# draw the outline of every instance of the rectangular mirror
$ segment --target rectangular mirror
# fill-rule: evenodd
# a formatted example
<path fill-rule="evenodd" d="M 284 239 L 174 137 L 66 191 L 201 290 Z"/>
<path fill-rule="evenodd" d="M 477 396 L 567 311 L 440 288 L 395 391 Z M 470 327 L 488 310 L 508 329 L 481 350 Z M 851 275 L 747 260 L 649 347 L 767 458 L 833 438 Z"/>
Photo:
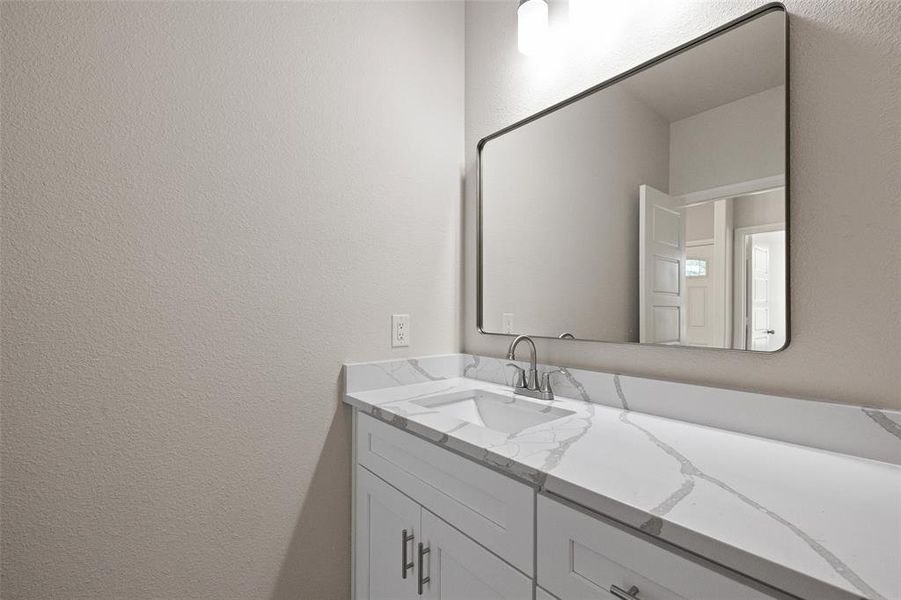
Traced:
<path fill-rule="evenodd" d="M 787 16 L 781 5 L 768 5 L 676 50 L 487 137 L 479 143 L 478 328 L 484 333 L 562 337 L 609 342 L 676 345 L 772 352 L 784 347 L 788 340 Z"/>

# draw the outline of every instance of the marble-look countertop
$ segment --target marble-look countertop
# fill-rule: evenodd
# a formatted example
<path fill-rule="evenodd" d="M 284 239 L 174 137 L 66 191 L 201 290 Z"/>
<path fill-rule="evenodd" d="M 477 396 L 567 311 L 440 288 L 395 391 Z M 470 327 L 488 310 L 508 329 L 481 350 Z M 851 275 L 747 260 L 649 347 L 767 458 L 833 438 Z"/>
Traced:
<path fill-rule="evenodd" d="M 510 387 L 462 377 L 450 378 L 345 394 L 345 401 L 359 410 L 515 476 L 553 494 L 620 521 L 799 597 L 815 599 L 840 598 L 901 599 L 901 466 L 708 427 L 559 396 L 552 405 L 574 411 L 572 415 L 510 435 L 473 425 L 410 402 L 432 395 L 477 389 L 512 395 Z"/>

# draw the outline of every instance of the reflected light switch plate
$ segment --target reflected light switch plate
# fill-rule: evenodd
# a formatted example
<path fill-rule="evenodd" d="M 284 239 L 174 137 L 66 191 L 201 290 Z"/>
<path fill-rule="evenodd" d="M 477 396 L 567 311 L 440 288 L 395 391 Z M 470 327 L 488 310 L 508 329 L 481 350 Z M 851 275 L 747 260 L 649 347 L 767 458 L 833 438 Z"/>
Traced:
<path fill-rule="evenodd" d="M 513 313 L 503 313 L 502 318 L 502 325 L 503 333 L 508 334 L 513 334 L 513 320 L 514 316 Z"/>

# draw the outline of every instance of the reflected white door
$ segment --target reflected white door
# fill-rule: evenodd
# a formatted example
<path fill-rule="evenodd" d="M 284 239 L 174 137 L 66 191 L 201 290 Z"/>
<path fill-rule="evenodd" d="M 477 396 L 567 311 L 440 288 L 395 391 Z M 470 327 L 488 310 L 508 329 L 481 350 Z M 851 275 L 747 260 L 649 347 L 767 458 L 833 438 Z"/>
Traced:
<path fill-rule="evenodd" d="M 748 349 L 760 351 L 773 351 L 782 347 L 786 340 L 784 277 L 785 252 L 784 230 L 748 235 L 748 279 L 747 283 L 748 305 Z"/>
<path fill-rule="evenodd" d="M 717 276 L 713 244 L 691 245 L 686 248 L 685 282 L 686 296 L 685 314 L 686 322 L 686 343 L 695 346 L 719 346 L 721 338 L 721 328 L 717 327 L 714 305 L 716 300 L 714 285 Z"/>
<path fill-rule="evenodd" d="M 750 315 L 751 327 L 751 350 L 767 350 L 771 330 L 770 325 L 769 278 L 769 268 L 770 256 L 768 247 L 755 244 L 752 240 L 751 253 L 751 280 L 749 285 L 751 305 Z"/>
<path fill-rule="evenodd" d="M 685 256 L 684 235 L 684 209 L 679 201 L 650 186 L 640 185 L 639 249 L 640 343 L 680 344 L 685 338 L 685 320 L 683 316 L 683 268 Z"/>

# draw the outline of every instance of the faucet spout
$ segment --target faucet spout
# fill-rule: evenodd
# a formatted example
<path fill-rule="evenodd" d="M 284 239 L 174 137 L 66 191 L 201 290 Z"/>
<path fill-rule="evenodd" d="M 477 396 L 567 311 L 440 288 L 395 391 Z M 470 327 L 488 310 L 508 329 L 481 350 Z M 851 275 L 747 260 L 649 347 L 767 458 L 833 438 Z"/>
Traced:
<path fill-rule="evenodd" d="M 533 340 L 525 335 L 518 335 L 510 344 L 507 354 L 507 360 L 516 360 L 515 355 L 519 343 L 525 341 L 530 347 L 530 367 L 527 371 L 514 364 L 507 365 L 517 367 L 519 375 L 514 383 L 514 393 L 528 396 L 545 400 L 553 400 L 554 396 L 551 387 L 550 377 L 553 372 L 547 372 L 542 380 L 539 376 L 537 366 L 537 351 Z"/>
<path fill-rule="evenodd" d="M 511 343 L 508 349 L 507 360 L 516 360 L 515 355 L 517 346 L 524 341 L 528 343 L 530 351 L 530 368 L 525 379 L 525 388 L 535 391 L 538 387 L 537 360 L 537 351 L 534 342 L 529 336 L 523 335 L 518 335 Z"/>

